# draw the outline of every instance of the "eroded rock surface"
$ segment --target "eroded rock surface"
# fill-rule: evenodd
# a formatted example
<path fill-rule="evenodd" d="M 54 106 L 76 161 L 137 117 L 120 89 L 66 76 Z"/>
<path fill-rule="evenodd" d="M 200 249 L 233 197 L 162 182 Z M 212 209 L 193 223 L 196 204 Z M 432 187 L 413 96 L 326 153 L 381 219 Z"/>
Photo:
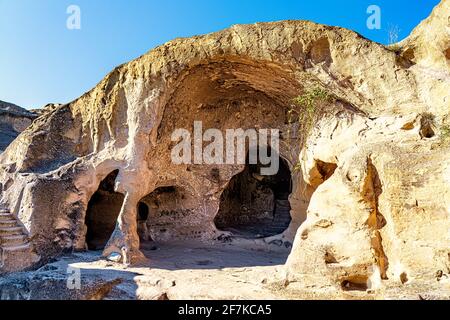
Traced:
<path fill-rule="evenodd" d="M 42 263 L 48 259 L 73 250 L 85 250 L 88 245 L 101 246 L 108 239 L 103 255 L 119 252 L 125 261 L 132 264 L 142 260 L 139 237 L 159 241 L 184 240 L 218 241 L 272 248 L 292 249 L 283 271 L 280 290 L 293 297 L 305 297 L 305 292 L 316 291 L 318 297 L 342 297 L 341 293 L 357 292 L 362 299 L 377 290 L 379 297 L 406 297 L 407 287 L 435 297 L 436 291 L 448 298 L 450 270 L 450 95 L 449 25 L 450 1 L 444 0 L 434 10 L 431 16 L 417 27 L 409 38 L 390 48 L 372 42 L 349 30 L 300 21 L 237 25 L 220 32 L 187 39 L 177 39 L 117 68 L 93 89 L 72 103 L 51 108 L 18 137 L 0 158 L 1 200 L 25 226 Z M 233 177 L 246 170 L 245 165 L 178 165 L 171 162 L 171 135 L 176 128 L 192 129 L 194 121 L 201 121 L 204 128 L 228 129 L 277 128 L 281 131 L 280 158 L 287 163 L 291 174 L 290 194 L 283 208 L 290 208 L 291 219 L 284 233 L 266 238 L 242 239 L 216 228 L 215 217 L 222 211 L 223 195 Z M 333 99 L 328 103 L 326 114 L 313 124 L 311 131 L 293 131 L 287 115 L 294 98 L 320 87 Z M 105 226 L 115 226 L 115 230 L 99 231 L 95 240 L 89 227 L 96 218 Z M 278 199 L 268 196 L 267 207 Z M 251 175 L 252 184 L 261 178 Z M 108 214 L 98 216 L 99 208 Z"/>
<path fill-rule="evenodd" d="M 34 112 L 27 111 L 27 110 L 10 103 L 0 101 L 0 152 L 3 152 L 10 143 L 23 131 L 28 127 L 37 116 Z"/>

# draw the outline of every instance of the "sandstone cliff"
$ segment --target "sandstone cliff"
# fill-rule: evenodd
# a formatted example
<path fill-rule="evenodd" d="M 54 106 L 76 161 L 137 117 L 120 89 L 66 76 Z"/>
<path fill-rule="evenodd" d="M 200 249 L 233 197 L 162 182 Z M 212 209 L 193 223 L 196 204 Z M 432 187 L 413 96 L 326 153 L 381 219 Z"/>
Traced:
<path fill-rule="evenodd" d="M 89 233 L 86 216 L 93 199 L 108 199 L 96 207 L 99 212 L 109 211 L 115 218 L 104 216 L 101 224 L 113 229 L 103 254 L 127 252 L 132 262 L 140 257 L 138 229 L 138 204 L 143 202 L 163 214 L 152 216 L 149 226 L 153 240 L 192 239 L 220 241 L 231 236 L 217 229 L 214 220 L 220 210 L 222 194 L 233 177 L 244 170 L 244 165 L 174 165 L 170 159 L 171 134 L 175 128 L 192 128 L 194 120 L 202 120 L 205 128 L 280 128 L 283 134 L 280 156 L 289 166 L 292 177 L 292 191 L 289 197 L 292 221 L 282 234 L 254 241 L 264 245 L 293 247 L 284 271 L 293 291 L 320 286 L 324 290 L 380 290 L 418 286 L 424 291 L 436 290 L 448 298 L 450 269 L 450 148 L 449 140 L 450 110 L 450 27 L 448 23 L 450 1 L 444 0 L 434 10 L 431 16 L 417 27 L 408 39 L 390 48 L 370 41 L 349 30 L 302 21 L 287 21 L 234 26 L 224 31 L 187 39 L 177 39 L 155 49 L 135 60 L 118 67 L 93 89 L 73 102 L 50 110 L 17 138 L 0 158 L 1 201 L 24 226 L 41 261 L 68 251 L 85 249 Z M 285 134 L 291 127 L 286 115 L 295 97 L 309 92 L 321 87 L 333 101 L 311 131 L 297 132 L 300 138 Z"/>

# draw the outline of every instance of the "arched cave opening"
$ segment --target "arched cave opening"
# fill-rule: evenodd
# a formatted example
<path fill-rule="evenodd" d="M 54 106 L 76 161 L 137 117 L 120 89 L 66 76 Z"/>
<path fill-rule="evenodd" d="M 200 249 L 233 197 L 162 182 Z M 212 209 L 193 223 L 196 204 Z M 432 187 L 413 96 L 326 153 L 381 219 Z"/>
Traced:
<path fill-rule="evenodd" d="M 100 184 L 98 189 L 91 198 L 88 204 L 85 221 L 87 228 L 86 243 L 89 250 L 100 250 L 104 249 L 114 230 L 124 199 L 124 195 L 114 191 L 115 181 L 120 170 L 115 170 L 108 175 Z"/>
<path fill-rule="evenodd" d="M 297 80 L 294 74 L 282 67 L 261 61 L 225 57 L 197 65 L 182 73 L 172 86 L 173 90 L 164 95 L 162 102 L 165 106 L 163 118 L 158 129 L 158 146 L 155 154 L 167 152 L 167 145 L 172 145 L 171 136 L 175 129 L 184 128 L 192 132 L 195 121 L 201 119 L 202 128 L 207 129 L 213 128 L 225 133 L 229 130 L 240 130 L 270 128 L 279 128 L 282 133 L 286 128 L 287 122 L 286 115 L 293 98 L 305 89 Z M 248 165 L 241 177 L 235 177 L 223 195 L 231 194 L 228 200 L 222 200 L 218 214 L 212 210 L 207 214 L 210 216 L 216 213 L 215 226 L 224 230 L 236 229 L 248 215 L 251 219 L 265 215 L 268 220 L 284 216 L 285 220 L 277 229 L 273 221 L 266 221 L 274 228 L 259 228 L 267 224 L 260 219 L 253 225 L 261 231 L 254 230 L 249 237 L 256 238 L 282 233 L 287 227 L 291 218 L 289 214 L 290 206 L 286 196 L 290 194 L 290 175 L 287 183 L 288 189 L 287 195 L 281 196 L 282 192 L 277 190 L 283 183 L 270 186 L 267 176 L 262 183 L 254 182 Z M 182 221 L 187 225 L 199 229 L 199 224 L 205 223 L 205 219 L 197 218 L 201 199 L 194 195 L 198 201 L 191 208 L 194 213 L 185 212 L 185 217 L 191 217 Z M 252 198 L 251 191 L 246 196 L 237 190 L 241 186 L 244 191 L 248 184 L 253 182 L 254 188 L 270 190 L 272 203 L 262 204 L 270 200 L 259 191 L 252 195 L 258 198 L 241 204 L 241 198 Z M 214 171 L 202 172 L 203 168 L 194 164 L 186 168 L 203 176 L 210 175 L 210 181 L 218 184 L 222 188 L 221 172 Z M 325 49 L 312 55 L 310 59 L 327 60 Z M 241 209 L 251 211 L 259 209 L 255 205 L 262 208 L 254 214 L 241 213 Z M 274 215 L 275 206 L 278 202 L 278 212 L 285 211 L 285 214 Z M 180 170 L 181 176 L 191 179 L 190 174 Z M 281 161 L 283 170 L 288 167 L 285 162 Z M 278 197 L 275 202 L 274 190 Z M 251 176 L 244 180 L 244 175 Z M 248 223 L 248 231 L 252 224 Z M 277 177 L 283 175 L 280 171 Z M 204 228 L 211 228 L 211 224 Z M 210 190 L 201 190 L 205 193 Z"/>
<path fill-rule="evenodd" d="M 192 259 L 195 266 L 198 261 L 202 265 L 218 253 L 217 267 L 260 264 L 284 263 L 288 250 L 275 250 L 271 253 L 259 255 L 253 259 L 236 255 L 224 262 L 219 262 L 219 254 L 227 245 L 216 251 L 209 248 L 204 252 L 195 241 L 219 238 L 228 243 L 228 236 L 222 237 L 215 232 L 217 227 L 225 231 L 230 230 L 236 235 L 240 234 L 250 239 L 262 238 L 268 236 L 281 234 L 291 223 L 289 197 L 291 190 L 291 174 L 287 163 L 282 160 L 280 172 L 273 177 L 259 177 L 250 173 L 259 172 L 258 167 L 247 165 L 244 174 L 251 175 L 247 179 L 235 177 L 225 193 L 231 196 L 227 199 L 221 199 L 219 216 L 215 195 L 223 190 L 224 184 L 230 181 L 229 171 L 232 166 L 217 167 L 223 163 L 205 165 L 199 164 L 194 160 L 186 164 L 176 165 L 172 162 L 167 163 L 167 173 L 161 172 L 156 180 L 160 185 L 139 201 L 148 205 L 149 213 L 146 225 L 139 223 L 154 242 L 141 241 L 141 249 L 145 251 L 160 247 L 171 248 L 175 246 L 186 247 L 181 251 L 192 250 L 192 256 L 177 259 L 176 265 L 197 268 L 187 263 Z M 226 144 L 226 134 L 228 130 L 253 130 L 277 128 L 284 133 L 287 123 L 286 115 L 293 98 L 304 90 L 291 71 L 280 65 L 242 58 L 225 56 L 209 61 L 204 61 L 183 71 L 161 97 L 161 103 L 165 107 L 156 137 L 158 143 L 149 158 L 159 157 L 173 150 L 174 142 L 171 138 L 175 130 L 182 128 L 195 135 L 194 123 L 201 120 L 203 131 L 210 129 L 220 130 L 224 136 Z M 237 191 L 233 193 L 231 185 L 241 185 L 244 193 L 249 186 L 249 180 L 255 189 L 254 199 L 241 204 L 239 198 L 252 198 L 251 192 L 246 196 Z M 253 211 L 258 208 L 262 209 L 262 215 L 255 211 L 254 215 L 246 213 L 255 223 L 244 223 L 235 217 L 241 215 L 241 205 Z M 154 250 L 150 255 L 154 258 L 164 251 Z M 268 189 L 269 196 L 265 196 L 259 189 Z M 288 241 L 284 242 L 280 248 L 288 248 Z M 268 197 L 272 199 L 270 203 L 263 205 Z M 207 251 L 207 258 L 199 258 Z M 266 218 L 257 219 L 264 214 Z M 239 241 L 233 243 L 239 247 Z M 203 148 L 208 144 L 203 141 Z M 318 59 L 322 58 L 319 52 Z"/>
<path fill-rule="evenodd" d="M 146 221 L 148 218 L 149 212 L 149 208 L 146 203 L 140 202 L 139 201 L 138 208 L 138 221 Z"/>
<path fill-rule="evenodd" d="M 232 232 L 234 236 L 246 238 L 265 238 L 283 233 L 289 226 L 291 219 L 290 211 L 291 207 L 288 199 L 292 189 L 292 179 L 290 170 L 286 161 L 280 157 L 279 160 L 279 169 L 276 174 L 269 176 L 264 176 L 260 175 L 261 164 L 249 164 L 248 161 L 243 171 L 232 178 L 221 196 L 219 211 L 214 221 L 218 229 Z"/>
<path fill-rule="evenodd" d="M 151 240 L 151 237 L 148 231 L 147 222 L 150 213 L 150 209 L 148 205 L 144 202 L 140 201 L 138 204 L 137 213 L 137 231 L 141 242 L 143 241 L 147 241 Z"/>
<path fill-rule="evenodd" d="M 198 208 L 190 202 L 191 198 L 187 192 L 183 187 L 175 186 L 163 186 L 158 188 L 140 200 L 138 204 L 138 213 L 137 217 L 138 221 L 138 232 L 141 242 L 150 241 L 166 241 L 184 236 L 179 233 L 180 228 L 186 232 L 189 223 L 195 219 L 189 216 L 195 213 Z"/>

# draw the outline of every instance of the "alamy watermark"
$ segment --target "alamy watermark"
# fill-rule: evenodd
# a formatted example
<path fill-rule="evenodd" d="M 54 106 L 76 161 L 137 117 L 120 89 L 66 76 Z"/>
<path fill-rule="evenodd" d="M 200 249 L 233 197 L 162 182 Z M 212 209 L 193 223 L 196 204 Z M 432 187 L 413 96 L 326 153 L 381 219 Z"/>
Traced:
<path fill-rule="evenodd" d="M 69 290 L 80 290 L 81 288 L 81 269 L 68 266 L 66 272 L 68 275 L 66 285 Z"/>
<path fill-rule="evenodd" d="M 236 164 L 241 165 L 247 164 L 262 164 L 260 175 L 275 175 L 279 169 L 279 129 L 227 129 L 224 136 L 222 130 L 209 128 L 203 132 L 203 125 L 201 121 L 194 121 L 193 137 L 188 129 L 177 129 L 173 132 L 171 137 L 172 141 L 178 143 L 172 148 L 171 155 L 171 159 L 174 164 L 205 164 L 209 165 L 214 164 L 221 165 L 225 164 L 230 165 Z M 248 159 L 247 155 L 247 141 L 248 142 Z M 204 143 L 209 143 L 205 146 L 204 147 Z"/>
<path fill-rule="evenodd" d="M 81 10 L 79 6 L 77 5 L 71 5 L 67 7 L 66 12 L 69 15 L 66 21 L 66 25 L 67 29 L 72 30 L 80 30 L 81 28 Z"/>
<path fill-rule="evenodd" d="M 367 9 L 367 14 L 371 15 L 367 18 L 366 25 L 369 30 L 372 30 L 377 29 L 377 30 L 381 29 L 381 8 L 377 5 L 370 5 Z"/>

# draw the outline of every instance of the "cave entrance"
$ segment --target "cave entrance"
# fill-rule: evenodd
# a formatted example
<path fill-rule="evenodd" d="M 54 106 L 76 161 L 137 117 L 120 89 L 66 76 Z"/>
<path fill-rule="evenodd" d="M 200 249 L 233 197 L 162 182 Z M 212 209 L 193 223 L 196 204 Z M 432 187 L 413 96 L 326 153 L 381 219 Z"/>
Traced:
<path fill-rule="evenodd" d="M 150 213 L 150 208 L 145 202 L 141 201 L 138 203 L 137 212 L 137 231 L 141 242 L 144 241 L 150 241 L 152 240 L 148 230 L 147 223 L 148 218 Z"/>
<path fill-rule="evenodd" d="M 85 223 L 87 227 L 86 243 L 89 250 L 100 250 L 104 249 L 114 230 L 124 199 L 124 195 L 116 192 L 114 190 L 115 181 L 120 170 L 115 170 L 108 175 L 100 184 L 98 189 L 91 198 L 88 204 L 86 215 Z"/>
<path fill-rule="evenodd" d="M 259 238 L 265 238 L 283 233 L 288 227 L 291 221 L 289 196 L 292 191 L 292 182 L 291 173 L 288 165 L 284 159 L 280 158 L 280 164 L 278 172 L 274 175 L 270 176 L 261 176 L 260 173 L 261 164 L 252 165 L 247 163 L 244 170 L 232 178 L 227 187 L 222 194 L 218 213 L 215 219 L 216 227 L 221 230 L 232 232 L 235 236 L 252 239 Z"/>
<path fill-rule="evenodd" d="M 137 206 L 137 216 L 138 232 L 142 245 L 149 241 L 158 242 L 167 242 L 171 240 L 182 238 L 185 235 L 190 235 L 188 231 L 191 223 L 195 223 L 195 213 L 198 208 L 198 202 L 184 187 L 178 186 L 162 186 L 157 188 L 151 193 L 141 199 Z"/>

